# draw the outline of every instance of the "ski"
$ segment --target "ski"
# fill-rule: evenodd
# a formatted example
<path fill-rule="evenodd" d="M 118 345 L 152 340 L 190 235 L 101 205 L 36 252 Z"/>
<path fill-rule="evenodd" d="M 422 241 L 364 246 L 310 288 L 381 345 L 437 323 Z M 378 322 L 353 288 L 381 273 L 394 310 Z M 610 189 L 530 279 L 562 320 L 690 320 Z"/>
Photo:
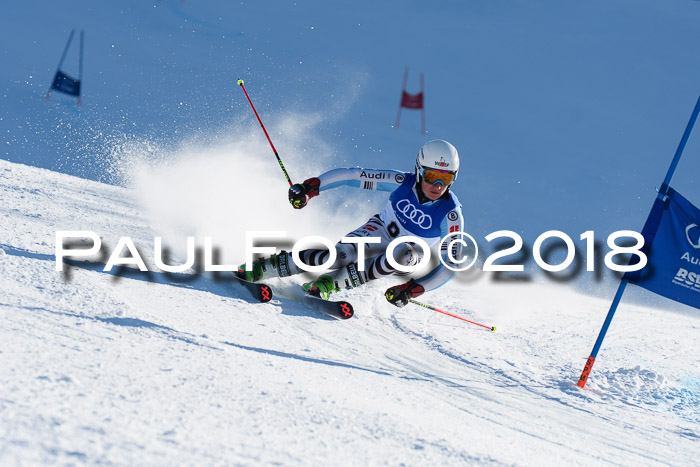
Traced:
<path fill-rule="evenodd" d="M 252 296 L 258 300 L 263 303 L 267 303 L 272 299 L 273 293 L 271 287 L 265 284 L 261 283 L 256 283 L 248 281 L 240 277 L 234 272 L 234 276 L 238 281 L 238 283 L 242 285 L 250 292 Z"/>
<path fill-rule="evenodd" d="M 302 300 L 304 304 L 329 316 L 339 319 L 350 319 L 354 314 L 354 310 L 352 305 L 346 301 L 336 301 L 326 300 L 308 293 L 305 293 Z"/>

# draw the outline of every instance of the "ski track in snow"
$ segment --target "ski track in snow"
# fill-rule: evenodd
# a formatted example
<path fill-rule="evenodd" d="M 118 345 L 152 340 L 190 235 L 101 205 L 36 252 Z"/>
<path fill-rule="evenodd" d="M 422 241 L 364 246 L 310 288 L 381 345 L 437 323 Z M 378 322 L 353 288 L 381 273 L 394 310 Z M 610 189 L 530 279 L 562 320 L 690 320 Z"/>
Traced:
<path fill-rule="evenodd" d="M 172 463 L 391 464 L 534 464 L 542 462 L 689 465 L 697 461 L 700 413 L 700 363 L 693 344 L 699 327 L 697 318 L 646 308 L 622 306 L 584 392 L 574 385 L 606 310 L 607 299 L 586 297 L 552 284 L 507 288 L 482 281 L 474 285 L 449 284 L 441 294 L 426 295 L 426 302 L 440 298 L 446 308 L 499 328 L 496 334 L 417 307 L 398 310 L 383 301 L 385 282 L 340 295 L 355 303 L 356 316 L 344 323 L 319 314 L 295 302 L 296 284 L 273 280 L 276 296 L 270 304 L 256 304 L 241 286 L 207 276 L 176 283 L 163 273 L 106 274 L 101 263 L 73 263 L 66 280 L 54 267 L 55 230 L 95 230 L 113 247 L 119 234 L 132 236 L 151 265 L 153 232 L 130 191 L 0 160 L 2 235 L 0 243 L 0 312 L 1 326 L 0 461 L 3 465 L 30 463 L 111 463 L 168 464 Z M 656 322 L 684 321 L 671 329 Z"/>

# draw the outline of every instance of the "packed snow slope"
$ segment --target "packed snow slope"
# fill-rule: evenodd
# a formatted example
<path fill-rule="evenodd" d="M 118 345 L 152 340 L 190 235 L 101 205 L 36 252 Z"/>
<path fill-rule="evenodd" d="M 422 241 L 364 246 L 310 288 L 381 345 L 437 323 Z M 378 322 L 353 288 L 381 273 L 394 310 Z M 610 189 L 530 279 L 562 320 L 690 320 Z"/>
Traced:
<path fill-rule="evenodd" d="M 384 281 L 344 295 L 356 305 L 356 316 L 346 322 L 329 319 L 295 302 L 296 283 L 273 283 L 278 296 L 269 304 L 255 304 L 244 290 L 221 277 L 169 278 L 153 267 L 153 231 L 146 213 L 131 190 L 0 160 L 0 401 L 0 465 L 100 463 L 140 465 L 209 464 L 361 465 L 372 464 L 451 465 L 458 464 L 531 465 L 552 464 L 692 465 L 700 457 L 700 362 L 695 344 L 700 327 L 697 315 L 674 313 L 623 303 L 585 391 L 574 386 L 608 303 L 547 284 L 496 284 L 479 277 L 458 280 L 424 298 L 464 317 L 499 327 L 494 333 L 415 306 L 399 310 L 383 301 Z M 55 271 L 55 231 L 88 230 L 99 233 L 109 251 L 121 235 L 132 237 L 153 272 L 120 274 L 104 272 L 102 263 L 82 263 L 65 275 Z M 309 226 L 329 233 L 320 222 Z"/>
<path fill-rule="evenodd" d="M 530 243 L 544 230 L 562 230 L 576 240 L 581 232 L 593 229 L 599 242 L 615 230 L 641 228 L 700 90 L 700 2 L 688 0 L 473 0 L 461 2 L 240 2 L 161 0 L 73 1 L 64 9 L 48 1 L 29 0 L 0 6 L 0 323 L 0 464 L 55 463 L 426 464 L 694 464 L 700 456 L 700 370 L 697 312 L 629 287 L 584 392 L 574 386 L 608 309 L 618 278 L 598 263 L 597 273 L 575 275 L 573 284 L 587 296 L 529 271 L 530 281 L 499 281 L 474 271 L 423 297 L 427 302 L 499 329 L 495 334 L 421 308 L 395 309 L 381 294 L 393 281 L 380 282 L 343 296 L 356 304 L 356 317 L 344 323 L 327 318 L 295 302 L 303 278 L 275 283 L 276 300 L 261 306 L 224 276 L 168 277 L 154 268 L 153 237 L 161 235 L 177 261 L 184 258 L 186 236 L 213 237 L 224 263 L 240 263 L 246 230 L 287 230 L 290 240 L 313 234 L 336 240 L 380 209 L 387 195 L 341 189 L 325 192 L 302 211 L 292 211 L 286 200 L 287 185 L 235 79 L 242 77 L 294 182 L 336 167 L 359 166 L 411 170 L 416 151 L 426 139 L 447 138 L 461 150 L 462 170 L 454 189 L 464 206 L 466 230 L 479 239 L 498 229 L 516 230 Z M 133 238 L 153 272 L 108 274 L 100 263 L 75 265 L 66 276 L 54 270 L 56 230 L 96 231 L 109 251 L 123 235 Z M 83 105 L 56 93 L 44 98 L 71 28 L 86 29 Z M 695 132 L 671 184 L 694 204 L 700 206 L 700 137 Z M 408 92 L 417 92 L 419 71 L 425 73 L 428 135 L 419 134 L 419 113 L 404 111 L 400 128 L 394 128 L 403 69 L 410 65 Z M 62 69 L 77 75 L 77 47 L 75 40 Z"/>

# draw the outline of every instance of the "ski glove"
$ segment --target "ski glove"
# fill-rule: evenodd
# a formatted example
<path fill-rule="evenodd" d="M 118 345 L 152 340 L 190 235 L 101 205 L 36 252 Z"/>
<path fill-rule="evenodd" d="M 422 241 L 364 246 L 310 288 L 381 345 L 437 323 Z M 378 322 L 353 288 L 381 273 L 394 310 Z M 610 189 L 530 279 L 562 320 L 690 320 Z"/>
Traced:
<path fill-rule="evenodd" d="M 288 198 L 292 206 L 296 209 L 302 209 L 308 202 L 312 198 L 319 194 L 320 180 L 315 177 L 306 180 L 300 184 L 295 184 L 290 187 L 288 191 Z"/>
<path fill-rule="evenodd" d="M 398 307 L 402 307 L 408 304 L 409 300 L 417 297 L 421 295 L 425 292 L 424 287 L 411 279 L 409 282 L 399 285 L 391 287 L 385 291 L 385 297 L 389 302 Z"/>

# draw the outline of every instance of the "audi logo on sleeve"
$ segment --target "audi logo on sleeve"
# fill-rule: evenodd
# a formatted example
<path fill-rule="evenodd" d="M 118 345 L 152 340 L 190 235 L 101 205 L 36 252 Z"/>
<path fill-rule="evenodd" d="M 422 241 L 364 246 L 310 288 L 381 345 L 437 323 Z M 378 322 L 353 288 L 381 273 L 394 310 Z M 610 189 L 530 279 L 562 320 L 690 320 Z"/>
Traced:
<path fill-rule="evenodd" d="M 404 218 L 419 226 L 421 228 L 426 230 L 432 228 L 432 220 L 431 216 L 425 213 L 407 200 L 408 199 L 402 199 L 396 203 L 396 208 L 397 212 L 403 214 Z"/>

